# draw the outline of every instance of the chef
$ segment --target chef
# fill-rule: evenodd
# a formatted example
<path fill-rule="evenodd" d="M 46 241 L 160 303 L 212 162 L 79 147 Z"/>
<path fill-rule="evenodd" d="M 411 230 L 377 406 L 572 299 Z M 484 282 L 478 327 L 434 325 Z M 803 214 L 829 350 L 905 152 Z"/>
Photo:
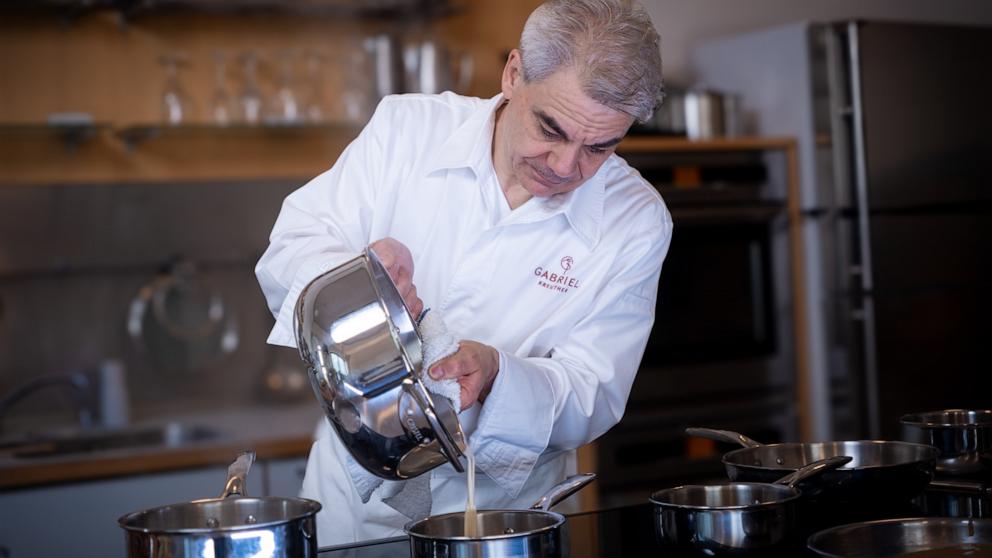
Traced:
<path fill-rule="evenodd" d="M 301 291 L 311 280 L 371 246 L 380 256 L 414 317 L 426 306 L 442 313 L 448 329 L 461 339 L 458 351 L 429 369 L 432 377 L 456 379 L 461 388 L 460 421 L 477 460 L 476 503 L 479 508 L 524 508 L 575 469 L 574 450 L 606 432 L 620 420 L 653 322 L 660 270 L 672 235 L 672 220 L 658 192 L 613 152 L 634 121 L 648 120 L 662 94 L 659 38 L 644 8 L 623 0 L 552 0 L 535 9 L 525 24 L 519 47 L 510 53 L 502 74 L 500 94 L 486 100 L 451 94 L 386 96 L 369 122 L 330 169 L 287 197 L 255 273 L 276 321 L 268 342 L 293 347 L 292 313 Z M 340 441 L 323 420 L 309 460 L 301 494 L 324 504 L 317 520 L 320 546 L 400 535 L 411 514 L 377 490 L 367 494 Z M 447 464 L 430 471 L 427 510 L 433 515 L 465 509 L 466 477 Z"/>

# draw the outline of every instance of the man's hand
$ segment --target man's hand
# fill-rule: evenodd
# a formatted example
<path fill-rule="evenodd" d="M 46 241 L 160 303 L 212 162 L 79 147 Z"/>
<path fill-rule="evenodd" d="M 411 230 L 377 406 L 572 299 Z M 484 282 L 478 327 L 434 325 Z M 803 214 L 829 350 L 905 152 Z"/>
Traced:
<path fill-rule="evenodd" d="M 369 246 L 379 258 L 395 285 L 413 319 L 416 320 L 422 312 L 424 306 L 422 301 L 417 295 L 416 287 L 411 283 L 414 270 L 412 255 L 407 247 L 400 242 L 389 237 L 374 242 Z"/>
<path fill-rule="evenodd" d="M 459 344 L 459 350 L 454 354 L 442 359 L 433 365 L 429 371 L 430 376 L 436 380 L 447 379 L 456 379 L 461 386 L 461 410 L 468 409 L 476 400 L 483 402 L 491 389 L 494 380 L 499 370 L 499 355 L 495 348 L 474 341 L 462 340 Z"/>

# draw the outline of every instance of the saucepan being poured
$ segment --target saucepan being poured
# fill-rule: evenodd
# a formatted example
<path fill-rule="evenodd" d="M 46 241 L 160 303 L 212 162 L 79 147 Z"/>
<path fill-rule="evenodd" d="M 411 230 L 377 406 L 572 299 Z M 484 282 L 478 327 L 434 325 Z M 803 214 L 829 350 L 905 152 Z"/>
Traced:
<path fill-rule="evenodd" d="M 301 357 L 309 368 L 308 375 L 315 394 L 337 435 L 356 461 L 371 473 L 388 480 L 402 480 L 417 476 L 447 462 L 460 472 L 465 471 L 459 459 L 465 452 L 465 438 L 451 402 L 443 397 L 432 397 L 419 378 L 423 362 L 423 345 L 414 323 L 388 273 L 372 250 L 366 252 L 317 277 L 302 290 L 294 312 L 294 330 Z"/>

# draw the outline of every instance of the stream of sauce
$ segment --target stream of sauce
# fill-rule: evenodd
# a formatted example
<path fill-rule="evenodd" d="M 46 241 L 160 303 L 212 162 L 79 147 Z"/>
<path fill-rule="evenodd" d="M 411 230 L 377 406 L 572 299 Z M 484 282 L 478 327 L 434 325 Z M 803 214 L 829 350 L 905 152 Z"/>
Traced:
<path fill-rule="evenodd" d="M 475 505 L 475 457 L 470 447 L 466 443 L 465 454 L 467 458 L 467 466 L 466 470 L 467 478 L 467 498 L 464 516 L 464 536 L 471 538 L 477 538 L 479 534 L 477 511 Z"/>

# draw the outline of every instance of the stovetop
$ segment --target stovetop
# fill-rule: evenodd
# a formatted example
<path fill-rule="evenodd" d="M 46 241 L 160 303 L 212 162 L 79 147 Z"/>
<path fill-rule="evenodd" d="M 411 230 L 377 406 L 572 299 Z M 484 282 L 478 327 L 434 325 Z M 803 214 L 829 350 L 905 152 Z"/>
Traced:
<path fill-rule="evenodd" d="M 979 479 L 936 479 L 927 490 L 910 502 L 882 506 L 869 504 L 833 506 L 807 502 L 798 509 L 799 524 L 796 532 L 794 557 L 815 556 L 805 548 L 805 540 L 817 531 L 842 524 L 905 517 L 959 517 L 992 518 L 992 481 Z M 570 558 L 604 558 L 648 556 L 662 558 L 678 556 L 668 553 L 655 540 L 653 505 L 646 502 L 612 509 L 569 515 L 566 527 Z M 318 558 L 378 558 L 411 556 L 406 536 L 364 543 L 322 549 Z"/>

